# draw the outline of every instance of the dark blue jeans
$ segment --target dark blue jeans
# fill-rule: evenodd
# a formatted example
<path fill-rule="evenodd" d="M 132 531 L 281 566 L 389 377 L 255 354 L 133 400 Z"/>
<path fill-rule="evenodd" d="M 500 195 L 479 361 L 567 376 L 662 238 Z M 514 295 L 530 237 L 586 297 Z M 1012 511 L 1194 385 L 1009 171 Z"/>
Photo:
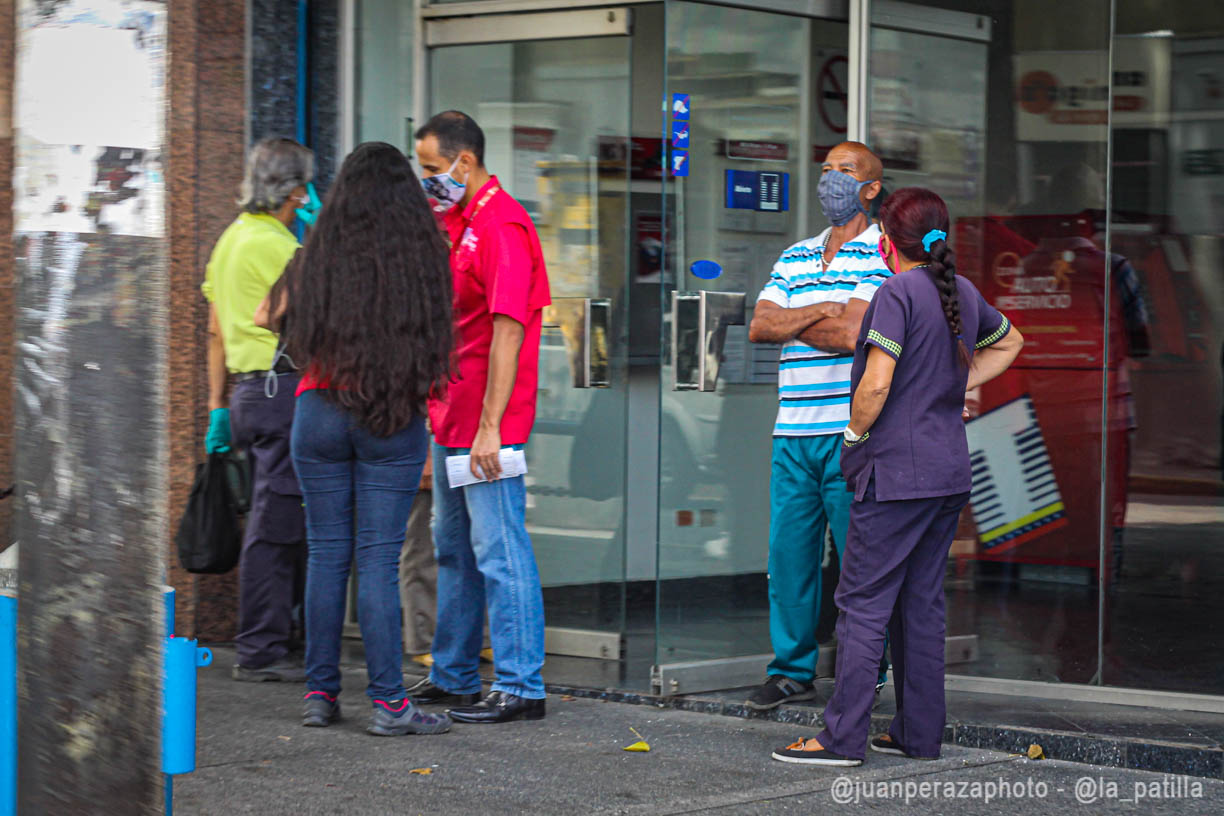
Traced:
<path fill-rule="evenodd" d="M 347 584 L 355 555 L 358 579 L 358 612 L 369 676 L 368 695 L 373 699 L 394 700 L 404 698 L 398 564 L 410 509 L 419 484 L 428 449 L 427 435 L 422 418 L 390 437 L 378 437 L 358 426 L 350 414 L 314 390 L 299 396 L 292 435 L 292 455 L 305 499 L 308 552 L 306 595 L 306 665 L 308 690 L 337 695 L 341 686 L 339 660 Z"/>

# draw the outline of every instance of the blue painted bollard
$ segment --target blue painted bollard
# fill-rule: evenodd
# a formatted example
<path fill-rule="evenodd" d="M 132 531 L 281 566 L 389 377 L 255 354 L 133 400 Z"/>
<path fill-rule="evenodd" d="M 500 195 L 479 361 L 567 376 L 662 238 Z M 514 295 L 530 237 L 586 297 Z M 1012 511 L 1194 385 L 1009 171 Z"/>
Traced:
<path fill-rule="evenodd" d="M 162 747 L 162 771 L 170 775 L 190 773 L 195 770 L 197 668 L 209 665 L 212 660 L 211 651 L 198 645 L 196 640 L 168 637 L 165 641 L 164 657 Z"/>
<path fill-rule="evenodd" d="M 0 594 L 0 816 L 13 816 L 16 812 L 17 740 L 17 693 L 16 672 L 17 598 Z"/>

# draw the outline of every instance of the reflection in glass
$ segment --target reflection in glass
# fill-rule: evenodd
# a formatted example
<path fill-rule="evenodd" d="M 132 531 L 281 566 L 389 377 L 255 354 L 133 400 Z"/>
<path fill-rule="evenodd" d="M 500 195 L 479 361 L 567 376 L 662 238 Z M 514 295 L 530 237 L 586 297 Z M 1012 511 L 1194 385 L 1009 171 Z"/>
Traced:
<path fill-rule="evenodd" d="M 1224 129 L 1224 38 L 1203 33 L 1224 30 L 1224 13 L 1218 6 L 1176 0 L 1149 10 L 1138 4 L 1119 4 L 1114 43 L 1114 150 L 1110 258 L 1129 278 L 1116 281 L 1124 302 L 1139 302 L 1145 332 L 1136 340 L 1129 320 L 1122 331 L 1132 351 L 1109 390 L 1108 543 L 1106 558 L 1110 580 L 1103 626 L 1103 682 L 1110 685 L 1219 694 L 1224 688 L 1216 657 L 1224 643 L 1216 622 L 1224 618 L 1224 550 L 1224 485 L 1221 481 L 1222 344 L 1224 340 Z"/>
<path fill-rule="evenodd" d="M 977 645 L 948 667 L 949 673 L 1048 681 L 1090 683 L 1098 672 L 1102 400 L 1106 372 L 1118 370 L 1127 356 L 1124 343 L 1107 348 L 1104 331 L 1107 312 L 1117 333 L 1122 325 L 1115 286 L 1110 285 L 1103 229 L 1107 102 L 1096 93 L 1073 90 L 1108 84 L 1107 1 L 1058 7 L 1064 25 L 1037 24 L 1055 9 L 1047 0 L 995 0 L 989 3 L 933 2 L 919 4 L 943 10 L 920 23 L 892 18 L 880 10 L 871 37 L 870 134 L 884 158 L 886 189 L 918 184 L 938 191 L 950 204 L 958 269 L 1025 334 L 1027 345 L 1014 367 L 968 399 L 975 416 L 968 427 L 975 477 L 974 492 L 948 560 L 948 635 Z"/>

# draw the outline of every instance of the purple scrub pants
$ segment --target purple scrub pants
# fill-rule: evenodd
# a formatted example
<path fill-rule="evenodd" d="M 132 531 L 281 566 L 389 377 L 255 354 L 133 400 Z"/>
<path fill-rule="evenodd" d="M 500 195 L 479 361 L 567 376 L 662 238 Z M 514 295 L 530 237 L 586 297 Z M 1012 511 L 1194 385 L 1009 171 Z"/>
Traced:
<path fill-rule="evenodd" d="M 294 619 L 293 610 L 302 600 L 306 557 L 303 499 L 290 456 L 290 437 L 293 421 L 298 374 L 281 374 L 273 398 L 266 397 L 264 378 L 242 382 L 235 387 L 231 399 L 231 422 L 235 446 L 245 449 L 252 468 L 252 501 L 246 524 L 239 565 L 239 609 L 238 632 L 235 640 L 238 664 L 254 670 L 283 660 L 288 656 Z"/>
<path fill-rule="evenodd" d="M 945 604 L 943 586 L 948 551 L 955 535 L 959 515 L 970 494 L 908 500 L 876 501 L 874 478 L 861 501 L 852 503 L 845 555 L 835 599 L 840 612 L 836 628 L 838 645 L 835 688 L 823 715 L 827 726 L 817 738 L 826 749 L 848 757 L 865 759 L 875 687 L 887 629 L 890 638 L 897 712 L 888 733 L 911 757 L 938 758 L 945 721 L 944 675 L 945 665 Z"/>

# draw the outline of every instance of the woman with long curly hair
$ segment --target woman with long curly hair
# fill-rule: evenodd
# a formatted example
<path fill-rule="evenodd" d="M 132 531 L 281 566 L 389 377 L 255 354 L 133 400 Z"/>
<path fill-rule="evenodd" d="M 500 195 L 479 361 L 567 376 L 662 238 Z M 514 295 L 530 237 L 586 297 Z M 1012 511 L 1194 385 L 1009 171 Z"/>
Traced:
<path fill-rule="evenodd" d="M 429 450 L 425 418 L 427 397 L 447 384 L 452 347 L 451 282 L 447 249 L 419 181 L 406 156 L 388 143 L 359 145 L 344 162 L 303 248 L 285 273 L 283 286 L 265 301 L 256 320 L 281 325 L 286 351 L 305 370 L 298 392 L 291 453 L 305 499 L 309 556 L 306 589 L 307 679 L 303 725 L 325 727 L 339 718 L 339 656 L 348 577 L 355 559 L 358 578 L 358 613 L 366 655 L 373 712 L 369 734 L 442 733 L 450 728 L 449 717 L 421 712 L 405 692 L 402 671 L 402 641 L 397 565 L 409 514 Z"/>
<path fill-rule="evenodd" d="M 826 728 L 819 735 L 776 750 L 772 756 L 780 761 L 827 766 L 857 766 L 865 759 L 877 672 L 887 632 L 893 658 L 896 713 L 888 733 L 870 740 L 871 750 L 921 759 L 938 758 L 945 721 L 944 679 L 945 621 L 943 578 L 959 515 L 968 500 L 973 478 L 962 414 L 966 392 L 1003 373 L 1020 352 L 1024 340 L 1007 318 L 987 303 L 969 280 L 956 274 L 947 207 L 938 194 L 923 188 L 904 188 L 895 193 L 882 205 L 879 253 L 894 273 L 880 288 L 864 315 L 851 373 L 852 406 L 841 454 L 841 467 L 853 499 L 844 560 L 835 599 L 840 611 L 836 629 L 838 645 L 834 690 L 824 712 Z"/>

